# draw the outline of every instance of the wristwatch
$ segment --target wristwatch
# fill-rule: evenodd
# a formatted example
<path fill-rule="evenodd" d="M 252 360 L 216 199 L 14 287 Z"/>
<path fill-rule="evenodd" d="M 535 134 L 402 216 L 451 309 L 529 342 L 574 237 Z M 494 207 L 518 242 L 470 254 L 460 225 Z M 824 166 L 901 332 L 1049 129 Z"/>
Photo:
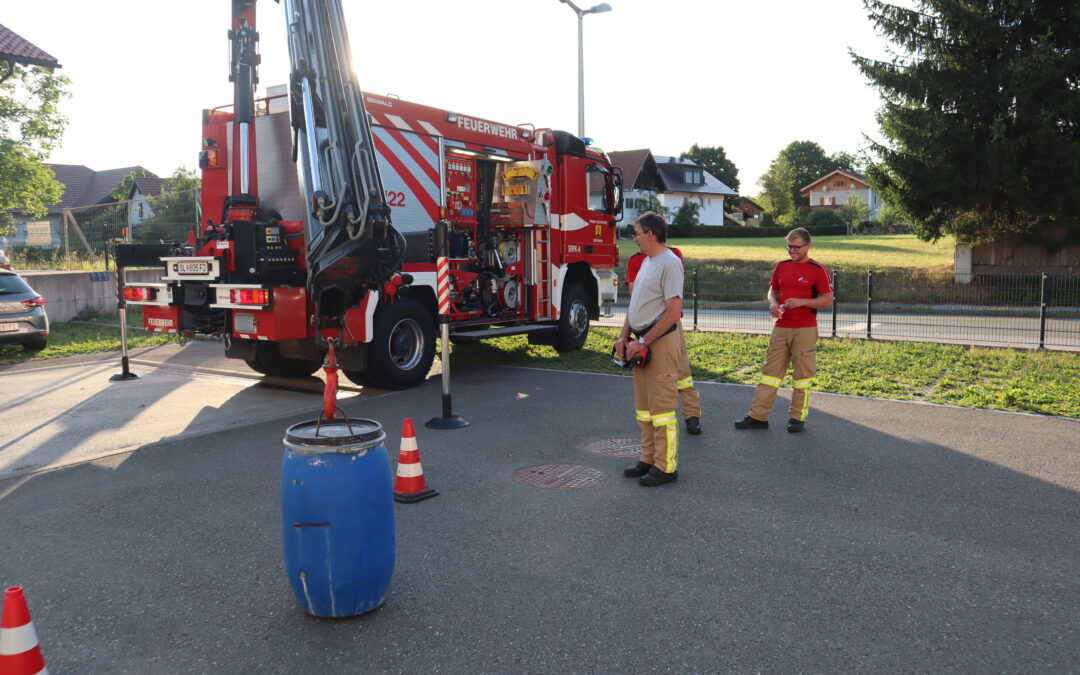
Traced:
<path fill-rule="evenodd" d="M 644 336 L 640 336 L 637 341 L 644 346 L 647 346 Z"/>

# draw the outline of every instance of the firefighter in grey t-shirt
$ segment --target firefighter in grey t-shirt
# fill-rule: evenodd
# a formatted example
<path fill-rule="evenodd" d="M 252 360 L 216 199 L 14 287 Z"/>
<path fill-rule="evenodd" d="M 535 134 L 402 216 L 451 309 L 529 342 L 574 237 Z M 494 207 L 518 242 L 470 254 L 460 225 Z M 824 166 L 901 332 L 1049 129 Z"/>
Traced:
<path fill-rule="evenodd" d="M 642 486 L 655 486 L 677 480 L 679 427 L 676 410 L 678 405 L 679 336 L 675 330 L 682 313 L 683 272 L 682 263 L 666 246 L 667 225 L 661 216 L 653 212 L 645 212 L 635 223 L 635 242 L 647 257 L 636 279 L 628 311 L 614 350 L 620 358 L 631 360 L 647 351 L 650 357 L 645 365 L 633 368 L 635 395 L 635 415 L 641 430 L 641 457 L 636 465 L 625 470 L 624 475 L 638 478 Z"/>

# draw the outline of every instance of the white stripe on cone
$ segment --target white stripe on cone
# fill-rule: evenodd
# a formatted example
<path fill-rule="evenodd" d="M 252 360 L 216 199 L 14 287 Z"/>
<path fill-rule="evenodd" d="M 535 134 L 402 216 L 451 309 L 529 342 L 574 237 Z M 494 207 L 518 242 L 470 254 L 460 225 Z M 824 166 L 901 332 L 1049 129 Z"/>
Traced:
<path fill-rule="evenodd" d="M 0 629 L 0 656 L 7 656 L 19 654 L 30 650 L 38 646 L 38 641 L 33 627 L 33 623 L 31 622 L 22 626 L 10 628 L 4 628 Z"/>
<path fill-rule="evenodd" d="M 397 477 L 402 478 L 415 478 L 423 475 L 422 466 L 420 462 L 412 463 L 399 463 L 397 469 Z"/>

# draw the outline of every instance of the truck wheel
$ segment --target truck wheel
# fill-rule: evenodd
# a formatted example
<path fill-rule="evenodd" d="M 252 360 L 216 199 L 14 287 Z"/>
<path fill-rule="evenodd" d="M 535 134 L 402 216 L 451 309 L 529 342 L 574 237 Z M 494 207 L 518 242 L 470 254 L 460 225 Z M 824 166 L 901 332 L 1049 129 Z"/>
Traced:
<path fill-rule="evenodd" d="M 433 316 L 422 304 L 407 298 L 399 298 L 396 302 L 382 304 L 375 313 L 373 339 L 368 348 L 368 366 L 365 375 L 372 385 L 380 388 L 398 390 L 416 386 L 425 378 L 431 367 L 435 351 L 435 326 Z"/>
<path fill-rule="evenodd" d="M 341 371 L 352 383 L 362 387 L 374 386 L 370 379 L 364 371 L 347 370 L 343 369 Z"/>
<path fill-rule="evenodd" d="M 555 349 L 560 352 L 567 352 L 579 349 L 585 344 L 589 329 L 588 296 L 584 288 L 579 284 L 571 282 L 564 288 L 562 307 L 557 333 L 553 342 Z"/>
<path fill-rule="evenodd" d="M 260 342 L 256 347 L 256 359 L 247 363 L 255 370 L 270 376 L 291 377 L 307 377 L 316 372 L 322 366 L 321 362 L 284 357 L 280 355 L 276 344 L 267 342 Z"/>

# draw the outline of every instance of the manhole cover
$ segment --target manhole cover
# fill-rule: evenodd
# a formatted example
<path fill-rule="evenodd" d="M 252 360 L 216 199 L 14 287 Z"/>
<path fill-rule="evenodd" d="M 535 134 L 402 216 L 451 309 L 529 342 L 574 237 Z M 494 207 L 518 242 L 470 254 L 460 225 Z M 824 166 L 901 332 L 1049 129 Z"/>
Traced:
<path fill-rule="evenodd" d="M 559 464 L 529 466 L 516 470 L 514 476 L 517 481 L 527 486 L 554 489 L 571 489 L 596 486 L 605 478 L 602 471 L 581 465 Z"/>
<path fill-rule="evenodd" d="M 612 439 L 604 439 L 591 442 L 584 447 L 587 451 L 613 457 L 640 457 L 641 451 L 640 440 L 635 438 L 616 438 Z"/>

